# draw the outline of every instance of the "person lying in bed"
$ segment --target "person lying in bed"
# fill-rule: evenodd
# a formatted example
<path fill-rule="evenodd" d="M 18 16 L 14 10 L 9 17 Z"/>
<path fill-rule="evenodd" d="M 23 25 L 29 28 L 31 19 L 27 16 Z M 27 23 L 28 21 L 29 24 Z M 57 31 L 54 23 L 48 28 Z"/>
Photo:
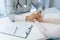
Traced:
<path fill-rule="evenodd" d="M 42 14 L 42 13 L 41 9 L 40 11 L 32 13 L 31 15 L 27 16 L 26 16 L 25 20 L 28 21 L 34 21 L 32 22 L 36 21 L 41 22 L 51 23 L 55 23 L 59 24 L 60 22 L 60 20 L 59 13 L 52 13 Z"/>

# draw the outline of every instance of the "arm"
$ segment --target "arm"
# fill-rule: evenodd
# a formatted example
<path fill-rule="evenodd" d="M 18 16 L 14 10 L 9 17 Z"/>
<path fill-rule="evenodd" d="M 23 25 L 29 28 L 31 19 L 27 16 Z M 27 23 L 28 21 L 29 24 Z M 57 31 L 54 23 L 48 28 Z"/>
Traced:
<path fill-rule="evenodd" d="M 38 12 L 34 13 L 26 17 L 26 19 L 27 21 L 30 21 L 30 20 L 35 21 L 35 20 L 40 22 L 45 22 L 45 23 L 56 23 L 56 24 L 59 24 L 60 23 L 60 18 L 57 18 L 60 17 L 58 16 L 59 14 L 48 14 L 48 15 L 44 16 L 41 15 L 41 11 L 38 11 Z M 36 19 L 34 20 L 34 19 Z M 47 18 L 46 17 L 47 17 Z"/>
<path fill-rule="evenodd" d="M 46 19 L 44 20 L 43 21 L 43 22 L 48 23 L 53 23 L 60 24 L 60 19 Z"/>
<path fill-rule="evenodd" d="M 13 1 L 11 0 L 7 0 L 7 13 L 10 14 L 8 13 L 13 13 L 14 11 Z"/>
<path fill-rule="evenodd" d="M 13 1 L 11 0 L 7 0 L 7 12 L 10 20 L 13 21 L 14 20 L 14 16 L 13 13 L 14 15 L 14 10 Z"/>
<path fill-rule="evenodd" d="M 49 13 L 45 14 L 41 17 L 43 17 L 43 22 L 51 23 L 55 23 L 59 24 L 60 22 L 60 13 Z"/>

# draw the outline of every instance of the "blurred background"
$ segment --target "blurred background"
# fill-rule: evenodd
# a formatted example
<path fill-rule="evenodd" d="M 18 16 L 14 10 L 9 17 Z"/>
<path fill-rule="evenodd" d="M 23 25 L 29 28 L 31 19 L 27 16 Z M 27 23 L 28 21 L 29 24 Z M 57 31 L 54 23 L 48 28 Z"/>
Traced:
<path fill-rule="evenodd" d="M 46 9 L 47 8 L 55 7 L 60 10 L 60 6 L 59 3 L 60 5 L 60 0 L 38 0 L 43 6 L 41 7 Z M 6 0 L 0 0 L 0 18 L 3 17 L 5 17 L 7 14 L 7 4 Z M 33 9 L 34 9 L 33 5 L 32 8 Z"/>

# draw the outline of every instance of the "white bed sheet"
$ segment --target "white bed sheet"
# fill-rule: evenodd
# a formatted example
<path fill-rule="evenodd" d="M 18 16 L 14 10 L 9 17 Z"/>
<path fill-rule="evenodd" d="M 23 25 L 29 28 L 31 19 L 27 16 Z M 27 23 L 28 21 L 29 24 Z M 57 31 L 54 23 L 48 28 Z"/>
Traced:
<path fill-rule="evenodd" d="M 13 36 L 9 35 L 11 36 L 7 35 L 1 33 L 13 34 L 14 35 L 13 33 L 14 33 L 16 26 L 20 26 L 18 24 L 21 24 L 24 25 L 25 22 L 21 22 L 19 23 L 19 21 L 17 25 L 16 23 L 14 23 L 10 22 L 9 18 L 7 17 L 4 18 L 1 18 L 0 21 L 0 39 L 4 40 L 8 39 L 9 40 L 19 40 L 17 39 L 22 40 L 36 40 L 41 39 L 46 37 L 39 31 L 38 27 L 34 26 L 33 27 L 30 33 L 26 39 L 17 37 L 13 38 L 15 37 Z M 16 34 L 19 34 L 15 36 L 19 36 L 20 35 L 18 31 L 19 31 L 19 28 Z M 35 25 L 32 23 L 27 23 L 30 24 Z M 22 33 L 21 35 L 23 35 Z M 22 24 L 22 23 L 23 23 L 24 24 Z M 21 31 L 22 31 L 22 30 L 21 29 Z"/>
<path fill-rule="evenodd" d="M 44 35 L 42 34 L 39 26 L 40 26 L 40 24 L 38 24 L 39 25 L 38 27 L 34 27 L 27 39 L 17 38 L 18 37 L 8 36 L 8 35 L 5 35 L 0 33 L 0 39 L 2 39 L 2 40 L 12 40 L 13 39 L 13 40 L 36 40 L 40 38 L 45 38 L 44 35 L 48 37 L 59 37 L 60 36 L 60 24 L 41 23 L 41 25 L 43 25 L 45 29 L 46 27 L 47 31 L 42 31 L 44 33 Z M 53 13 L 56 13 L 60 11 L 54 8 L 51 8 L 50 10 L 48 9 L 45 11 L 46 14 L 46 11 L 49 13 L 49 12 L 52 13 L 53 12 Z M 5 24 L 3 25 L 2 23 L 6 23 L 7 22 L 10 23 L 9 18 L 4 18 L 0 20 L 0 24 L 2 24 L 3 26 L 4 26 Z M 57 33 L 59 33 L 58 35 Z M 37 26 L 37 25 L 35 24 Z M 36 35 L 36 34 L 38 34 Z M 15 26 L 15 25 L 14 25 Z M 1 27 L 1 26 L 0 26 Z M 1 29 L 1 28 L 0 28 Z M 13 30 L 14 31 L 14 30 Z M 41 34 L 40 33 L 41 33 Z M 48 35 L 47 34 L 48 34 Z"/>

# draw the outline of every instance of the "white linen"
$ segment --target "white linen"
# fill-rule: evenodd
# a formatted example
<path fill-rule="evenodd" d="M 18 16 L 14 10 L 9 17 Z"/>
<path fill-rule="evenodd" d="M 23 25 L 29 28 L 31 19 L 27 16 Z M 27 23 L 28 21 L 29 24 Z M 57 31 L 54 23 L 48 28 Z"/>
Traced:
<path fill-rule="evenodd" d="M 21 36 L 22 35 L 22 36 L 25 37 L 25 36 L 23 36 L 23 33 L 20 32 L 20 30 L 23 31 L 25 30 L 25 27 L 23 27 L 23 26 L 26 26 L 27 27 L 28 25 L 23 24 L 26 22 L 18 22 L 18 24 L 14 22 L 12 23 L 9 19 L 8 17 L 2 18 L 0 19 L 0 33 L 6 33 L 11 35 L 14 35 L 14 32 L 17 26 L 18 26 L 18 29 L 17 29 L 16 34 L 15 34 L 16 36 Z M 45 38 L 45 36 L 39 31 L 38 27 L 34 26 L 34 23 L 29 23 L 28 22 L 26 24 L 28 24 L 31 25 L 32 24 L 33 25 L 33 27 L 30 33 L 26 39 L 20 38 L 19 40 L 38 40 L 39 39 Z M 21 28 L 23 27 L 24 28 L 24 30 L 20 29 L 21 24 L 22 26 Z M 1 38 L 4 38 L 4 34 L 3 34 L 3 37 L 2 37 L 2 35 L 0 36 L 0 40 Z M 11 38 L 12 39 L 12 38 L 11 38 L 12 36 L 9 37 L 9 36 L 6 36 L 5 38 Z M 15 37 L 16 39 L 15 40 L 19 39 Z M 19 33 L 21 33 L 20 35 Z M 2 39 L 5 40 L 5 39 Z M 20 25 L 19 24 L 20 24 Z M 10 39 L 9 40 L 10 40 Z"/>
<path fill-rule="evenodd" d="M 13 40 L 37 40 L 37 39 L 45 38 L 45 36 L 47 37 L 50 38 L 50 37 L 60 37 L 60 24 L 50 24 L 50 23 L 37 23 L 36 21 L 35 23 L 31 23 L 31 24 L 35 24 L 34 27 L 32 28 L 32 30 L 30 34 L 27 39 L 22 39 L 22 38 L 16 38 L 17 37 L 7 36 L 8 35 L 0 34 L 0 39 L 3 39 L 3 40 L 12 40 L 13 39 Z M 10 25 L 11 26 L 11 24 L 13 24 L 13 26 L 17 26 L 9 21 L 9 18 L 2 18 L 0 19 L 0 24 L 2 25 L 0 27 L 3 26 L 5 27 L 4 25 L 6 24 L 6 25 Z M 50 13 L 57 13 L 57 12 L 60 12 L 54 8 L 52 8 L 52 10 L 50 9 L 50 11 L 49 11 L 49 9 L 47 10 L 48 12 L 46 12 L 50 14 Z M 25 21 L 25 20 L 23 20 L 23 18 L 24 16 L 27 16 L 24 14 L 24 16 L 23 17 L 18 16 L 16 17 L 17 19 L 16 20 L 18 19 L 18 20 L 20 20 L 20 21 Z M 4 29 L 3 27 L 2 27 L 2 29 L 0 28 L 0 31 Z M 11 27 L 11 28 L 14 28 L 14 27 Z M 14 30 L 13 31 L 11 31 L 13 33 Z M 9 27 L 7 27 L 9 29 Z M 44 30 L 45 28 L 46 30 Z M 43 25 L 41 26 L 41 25 Z M 43 32 L 41 33 L 41 32 Z M 42 34 L 42 33 L 44 33 Z M 45 34 L 43 35 L 43 34 Z M 55 11 L 54 10 L 55 10 Z M 53 11 L 54 11 L 54 12 Z M 50 13 L 49 12 L 50 12 Z M 20 19 L 21 19 L 21 20 Z M 19 22 L 19 21 L 18 21 Z M 7 23 L 7 24 L 6 24 Z M 42 27 L 43 26 L 43 27 Z M 42 29 L 43 29 L 43 30 Z M 5 31 L 5 30 L 4 30 Z M 45 36 L 44 35 L 45 35 Z"/>
<path fill-rule="evenodd" d="M 60 24 L 56 24 L 46 23 L 41 23 L 44 28 L 48 30 L 43 32 L 48 38 L 60 38 Z"/>

